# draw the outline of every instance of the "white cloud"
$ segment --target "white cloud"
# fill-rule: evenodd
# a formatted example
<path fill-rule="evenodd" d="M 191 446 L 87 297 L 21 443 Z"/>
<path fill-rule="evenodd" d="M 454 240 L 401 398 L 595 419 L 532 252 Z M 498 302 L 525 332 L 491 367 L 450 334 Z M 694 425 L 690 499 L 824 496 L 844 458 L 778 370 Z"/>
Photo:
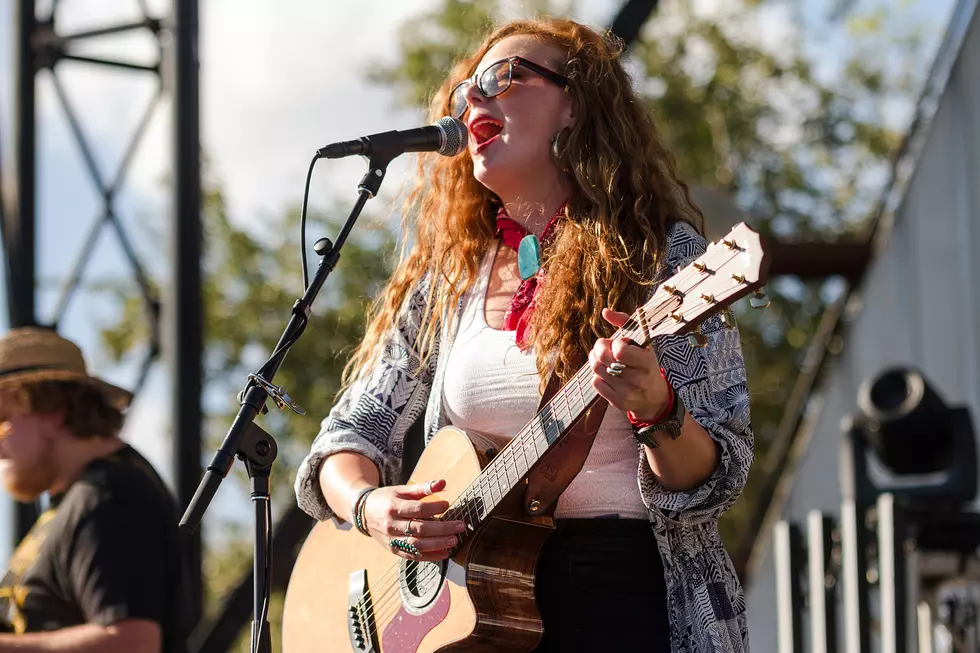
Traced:
<path fill-rule="evenodd" d="M 426 4 L 420 0 L 396 3 L 375 1 L 359 3 L 246 3 L 218 0 L 201 5 L 201 108 L 203 145 L 218 179 L 227 189 L 233 215 L 250 218 L 262 212 L 277 212 L 284 204 L 301 202 L 306 170 L 314 150 L 327 143 L 382 131 L 415 127 L 420 116 L 393 110 L 394 99 L 390 90 L 367 84 L 364 76 L 371 59 L 391 58 L 396 49 L 396 29 L 404 17 L 420 10 Z M 323 200 L 330 192 L 354 199 L 363 164 L 360 158 L 347 161 L 318 164 L 310 201 Z"/>

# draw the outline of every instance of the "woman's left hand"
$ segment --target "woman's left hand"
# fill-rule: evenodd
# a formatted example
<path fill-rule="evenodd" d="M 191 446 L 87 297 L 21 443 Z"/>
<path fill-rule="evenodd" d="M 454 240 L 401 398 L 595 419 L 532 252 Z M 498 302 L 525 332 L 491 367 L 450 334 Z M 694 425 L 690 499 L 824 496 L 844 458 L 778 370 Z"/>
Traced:
<path fill-rule="evenodd" d="M 625 411 L 632 411 L 636 418 L 642 421 L 654 419 L 662 413 L 669 399 L 669 387 L 661 372 L 658 357 L 653 347 L 641 348 L 626 338 L 602 338 L 596 342 L 589 354 L 590 365 L 593 371 L 592 384 L 598 393 L 616 408 Z M 628 314 L 603 308 L 602 317 L 616 328 L 622 327 L 630 318 Z M 623 368 L 619 375 L 609 373 L 610 366 Z"/>

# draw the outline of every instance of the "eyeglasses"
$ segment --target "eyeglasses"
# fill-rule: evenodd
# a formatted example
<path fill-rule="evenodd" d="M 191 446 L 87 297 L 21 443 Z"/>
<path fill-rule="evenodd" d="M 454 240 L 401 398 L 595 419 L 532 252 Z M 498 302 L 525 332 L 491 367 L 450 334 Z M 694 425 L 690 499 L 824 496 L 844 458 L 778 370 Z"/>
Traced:
<path fill-rule="evenodd" d="M 461 82 L 454 87 L 449 98 L 449 110 L 452 117 L 460 119 L 469 107 L 466 98 L 466 93 L 469 86 L 475 83 L 482 94 L 488 98 L 498 96 L 509 88 L 514 77 L 514 68 L 523 67 L 537 74 L 567 90 L 569 83 L 568 78 L 523 58 L 515 56 L 491 64 L 481 73 L 476 73 L 472 77 Z"/>

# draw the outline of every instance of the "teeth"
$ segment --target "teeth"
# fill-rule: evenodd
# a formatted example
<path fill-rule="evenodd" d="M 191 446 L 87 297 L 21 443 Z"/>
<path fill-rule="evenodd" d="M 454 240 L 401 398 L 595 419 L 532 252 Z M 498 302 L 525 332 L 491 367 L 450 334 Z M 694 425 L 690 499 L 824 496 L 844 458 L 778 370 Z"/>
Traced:
<path fill-rule="evenodd" d="M 483 121 L 472 126 L 471 129 L 478 143 L 486 142 L 498 134 L 502 131 L 502 125 L 491 121 Z"/>

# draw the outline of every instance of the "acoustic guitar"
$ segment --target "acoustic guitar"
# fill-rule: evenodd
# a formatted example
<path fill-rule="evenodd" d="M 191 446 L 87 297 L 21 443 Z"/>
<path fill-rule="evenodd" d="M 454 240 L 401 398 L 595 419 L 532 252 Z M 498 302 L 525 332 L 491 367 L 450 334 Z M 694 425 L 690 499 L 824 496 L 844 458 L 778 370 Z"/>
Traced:
<path fill-rule="evenodd" d="M 446 489 L 426 499 L 446 499 L 451 507 L 439 518 L 464 521 L 468 527 L 448 560 L 431 563 L 401 559 L 337 518 L 316 523 L 301 549 L 288 585 L 284 607 L 282 641 L 284 653 L 429 653 L 437 651 L 530 651 L 538 644 L 543 630 L 535 602 L 535 567 L 540 551 L 554 528 L 550 517 L 531 516 L 520 503 L 526 480 L 546 452 L 556 445 L 601 398 L 591 386 L 592 369 L 587 364 L 546 403 L 531 421 L 503 447 L 450 426 L 437 432 L 420 457 L 408 483 L 422 483 L 439 477 L 447 481 Z M 693 347 L 706 344 L 696 327 L 708 317 L 721 311 L 730 323 L 730 305 L 754 290 L 753 306 L 760 304 L 769 262 L 759 234 L 742 222 L 723 239 L 708 246 L 704 254 L 658 287 L 652 298 L 636 311 L 614 337 L 626 337 L 641 345 L 663 335 L 688 333 Z"/>

